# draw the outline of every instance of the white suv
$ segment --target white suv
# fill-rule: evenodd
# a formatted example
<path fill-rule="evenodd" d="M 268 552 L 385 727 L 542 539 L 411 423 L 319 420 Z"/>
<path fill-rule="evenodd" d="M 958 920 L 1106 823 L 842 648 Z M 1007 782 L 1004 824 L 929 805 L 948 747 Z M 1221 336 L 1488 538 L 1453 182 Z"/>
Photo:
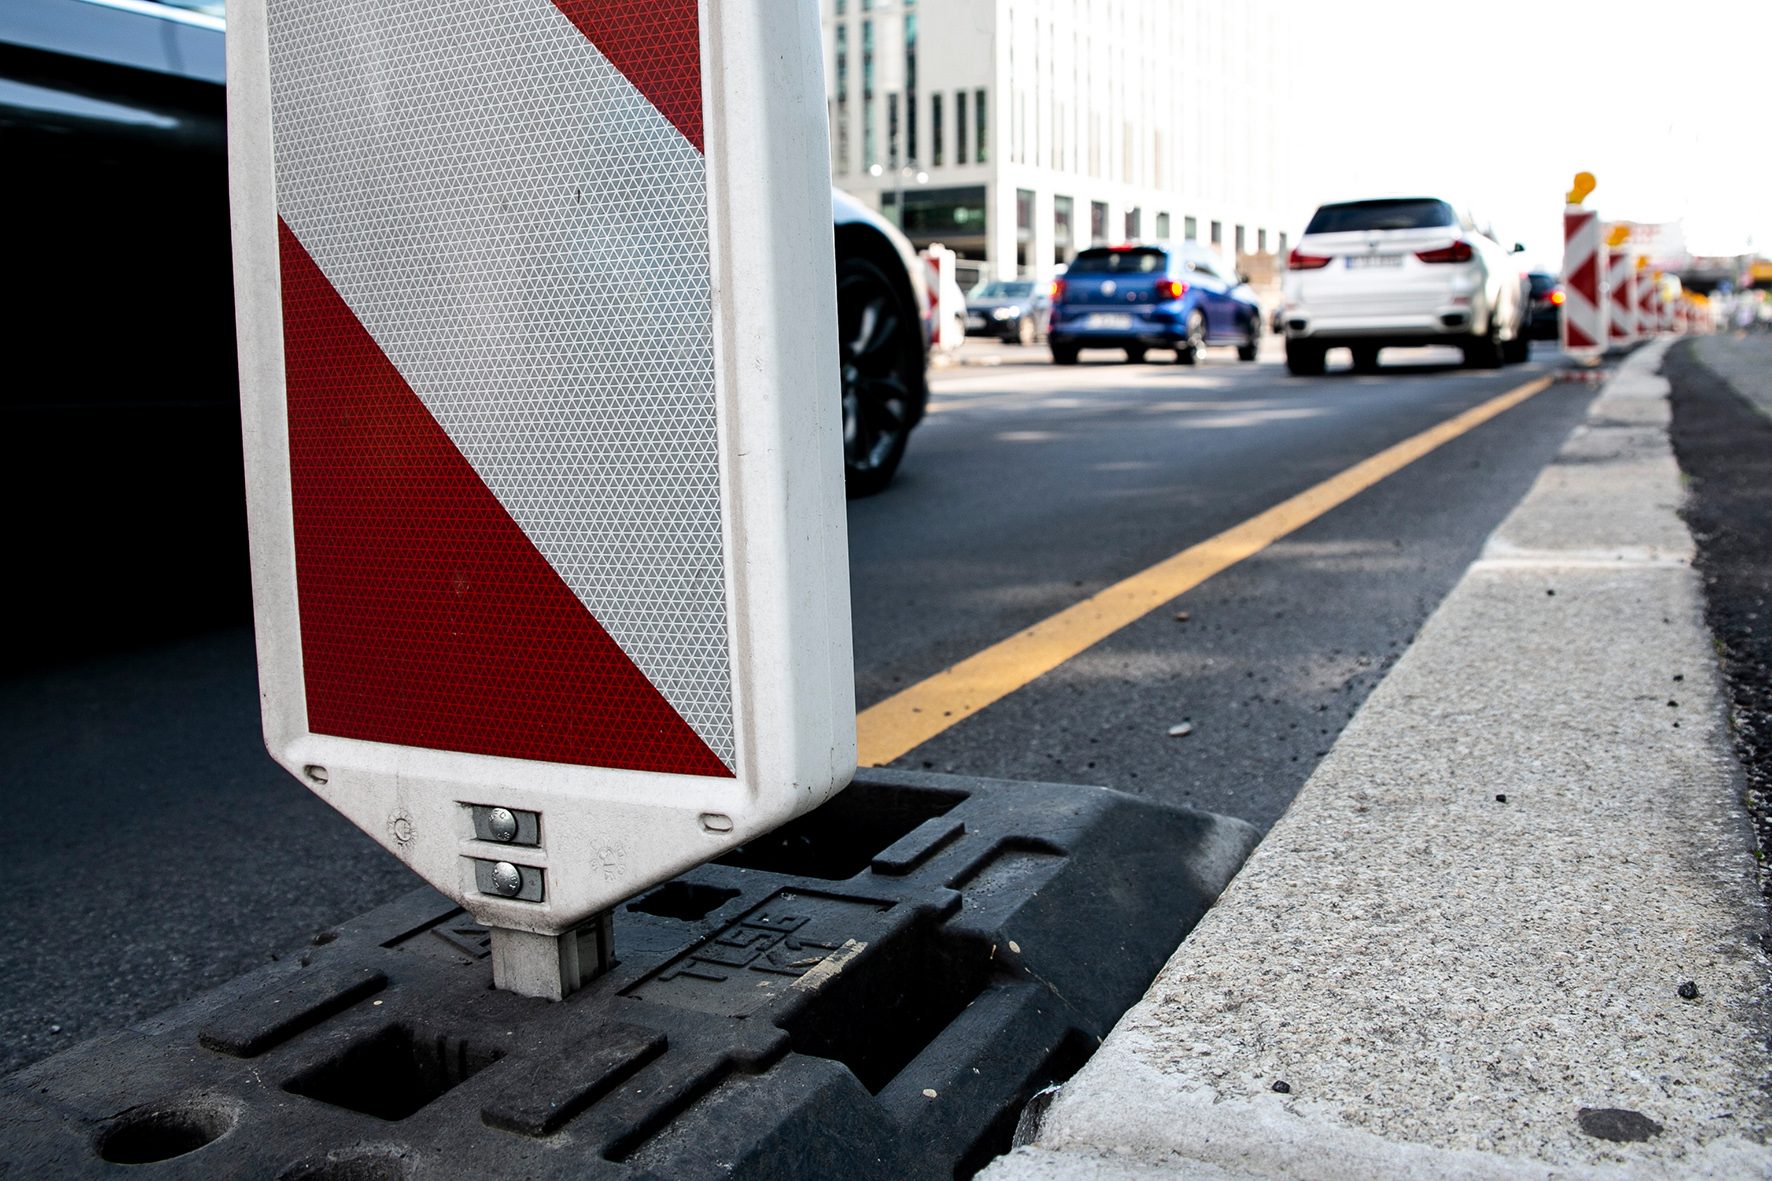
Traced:
<path fill-rule="evenodd" d="M 1525 280 L 1514 255 L 1524 248 L 1506 249 L 1470 215 L 1435 197 L 1406 197 L 1332 203 L 1319 207 L 1288 259 L 1282 317 L 1289 371 L 1302 375 L 1323 374 L 1328 349 L 1349 347 L 1356 372 L 1375 371 L 1381 347 L 1445 344 L 1461 347 L 1468 366 L 1491 367 L 1527 360 L 1529 345 Z"/>

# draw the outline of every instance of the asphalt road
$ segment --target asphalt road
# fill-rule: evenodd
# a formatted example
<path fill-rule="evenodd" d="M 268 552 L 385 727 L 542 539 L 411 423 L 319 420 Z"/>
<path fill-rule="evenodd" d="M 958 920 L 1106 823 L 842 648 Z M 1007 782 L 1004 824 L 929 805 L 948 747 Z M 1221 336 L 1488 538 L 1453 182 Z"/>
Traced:
<path fill-rule="evenodd" d="M 859 703 L 865 707 L 1144 567 L 1235 524 L 1389 446 L 1546 371 L 1545 361 L 1488 374 L 1459 370 L 1451 353 L 1363 377 L 1289 378 L 1273 358 L 1249 366 L 1216 349 L 1199 368 L 1091 362 L 1063 371 L 1044 362 L 1044 351 L 968 346 L 963 357 L 1001 361 L 938 372 L 933 407 L 893 488 L 849 507 Z M 417 880 L 273 765 L 260 747 L 251 633 L 232 625 L 12 671 L 0 679 L 0 731 L 13 836 L 0 876 L 10 916 L 0 954 L 0 1069 L 9 1069 L 158 1011 L 405 890 Z M 1588 388 L 1560 384 L 1439 449 L 904 756 L 904 766 L 995 776 L 1098 783 L 1272 824 L 1354 711 L 1579 418 Z"/>
<path fill-rule="evenodd" d="M 1554 367 L 1549 350 L 1531 365 L 1487 372 L 1461 369 L 1454 351 L 1389 352 L 1381 375 L 1293 379 L 1274 356 L 1246 366 L 1228 350 L 1212 350 L 1200 368 L 1121 364 L 1112 353 L 1088 353 L 1074 371 L 1050 367 L 1041 350 L 969 346 L 998 367 L 957 366 L 937 374 L 932 412 L 888 493 L 850 508 L 858 702 L 862 708 L 1177 551 L 1207 538 L 1387 447 Z M 1097 783 L 1271 825 L 1349 718 L 1573 427 L 1591 395 L 1585 386 L 1560 384 L 1454 441 L 899 760 L 899 766 L 1015 778 Z M 1185 721 L 1193 731 L 1181 739 L 1167 732 Z"/>

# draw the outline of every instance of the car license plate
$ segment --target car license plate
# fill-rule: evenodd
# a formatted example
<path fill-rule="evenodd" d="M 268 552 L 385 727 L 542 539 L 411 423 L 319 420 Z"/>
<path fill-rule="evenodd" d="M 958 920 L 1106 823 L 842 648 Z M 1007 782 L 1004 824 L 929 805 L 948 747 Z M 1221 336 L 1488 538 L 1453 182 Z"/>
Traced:
<path fill-rule="evenodd" d="M 1092 313 L 1087 317 L 1086 327 L 1092 329 L 1129 329 L 1132 325 L 1132 318 L 1130 314 L 1120 313 Z"/>
<path fill-rule="evenodd" d="M 1402 266 L 1403 258 L 1402 254 L 1375 254 L 1362 256 L 1356 255 L 1347 257 L 1346 261 L 1348 269 L 1381 268 L 1397 268 Z"/>

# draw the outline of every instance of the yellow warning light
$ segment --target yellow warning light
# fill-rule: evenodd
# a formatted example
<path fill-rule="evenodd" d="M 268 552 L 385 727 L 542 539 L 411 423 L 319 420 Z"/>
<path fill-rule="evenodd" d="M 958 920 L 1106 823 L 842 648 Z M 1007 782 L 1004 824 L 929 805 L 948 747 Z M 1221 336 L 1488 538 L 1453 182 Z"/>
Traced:
<path fill-rule="evenodd" d="M 1580 205 L 1594 190 L 1597 182 L 1593 174 L 1589 172 L 1583 171 L 1575 174 L 1572 188 L 1567 194 L 1567 202 L 1572 205 Z"/>
<path fill-rule="evenodd" d="M 1636 259 L 1636 268 L 1640 270 L 1647 269 L 1649 262 L 1649 258 L 1645 255 L 1639 255 Z"/>
<path fill-rule="evenodd" d="M 1632 229 L 1629 225 L 1620 223 L 1611 227 L 1607 237 L 1607 246 L 1616 247 L 1624 245 L 1630 238 Z"/>

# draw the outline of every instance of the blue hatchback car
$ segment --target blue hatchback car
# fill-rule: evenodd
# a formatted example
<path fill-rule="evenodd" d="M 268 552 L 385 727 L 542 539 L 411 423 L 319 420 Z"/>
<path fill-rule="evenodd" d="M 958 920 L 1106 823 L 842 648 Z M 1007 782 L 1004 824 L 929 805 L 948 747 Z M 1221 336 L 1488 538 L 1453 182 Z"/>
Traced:
<path fill-rule="evenodd" d="M 1095 247 L 1079 253 L 1055 287 L 1048 337 L 1053 360 L 1058 364 L 1075 364 L 1082 348 L 1123 349 L 1129 362 L 1141 362 L 1149 349 L 1173 350 L 1178 364 L 1196 364 L 1202 349 L 1210 345 L 1235 345 L 1242 360 L 1255 361 L 1262 328 L 1260 303 L 1242 279 L 1219 255 L 1195 242 Z"/>

